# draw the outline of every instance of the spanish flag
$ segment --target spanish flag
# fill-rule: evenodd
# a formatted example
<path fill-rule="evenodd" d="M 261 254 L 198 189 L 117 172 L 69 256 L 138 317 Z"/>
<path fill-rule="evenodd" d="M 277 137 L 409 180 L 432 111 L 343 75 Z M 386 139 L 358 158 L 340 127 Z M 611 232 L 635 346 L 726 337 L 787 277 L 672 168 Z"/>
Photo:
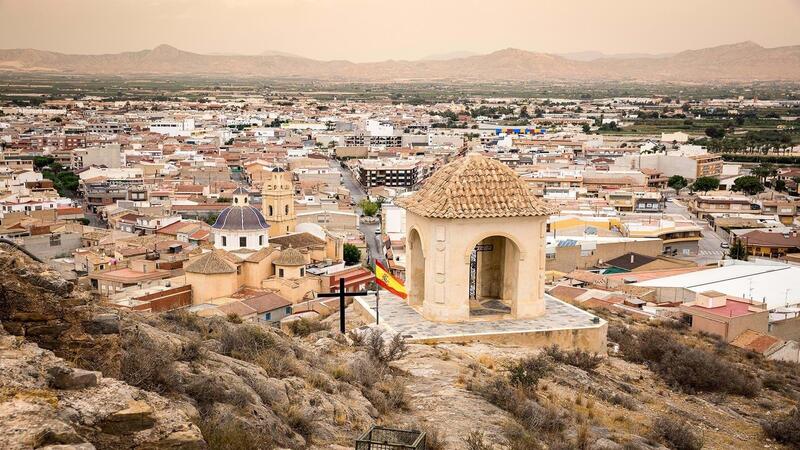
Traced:
<path fill-rule="evenodd" d="M 376 283 L 385 289 L 404 299 L 407 298 L 407 293 L 405 287 L 402 282 L 393 277 L 387 269 L 379 262 L 375 260 L 375 269 Z"/>

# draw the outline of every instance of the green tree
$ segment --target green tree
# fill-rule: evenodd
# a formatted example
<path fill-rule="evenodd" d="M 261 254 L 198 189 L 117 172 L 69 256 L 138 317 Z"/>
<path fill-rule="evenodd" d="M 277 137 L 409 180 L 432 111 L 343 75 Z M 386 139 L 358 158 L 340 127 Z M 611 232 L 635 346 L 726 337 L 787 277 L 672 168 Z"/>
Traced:
<path fill-rule="evenodd" d="M 669 178 L 667 185 L 672 188 L 679 194 L 681 190 L 687 186 L 688 182 L 683 176 L 679 175 L 674 175 Z"/>
<path fill-rule="evenodd" d="M 722 139 L 725 135 L 725 129 L 721 127 L 712 126 L 705 129 L 705 134 L 709 137 L 713 139 Z"/>
<path fill-rule="evenodd" d="M 786 191 L 786 182 L 780 179 L 775 181 L 774 185 L 774 189 L 777 191 Z"/>
<path fill-rule="evenodd" d="M 735 179 L 733 184 L 732 190 L 739 192 L 743 192 L 749 195 L 754 195 L 764 191 L 765 189 L 763 183 L 755 176 L 749 175 L 747 176 L 743 176 Z"/>
<path fill-rule="evenodd" d="M 378 203 L 373 202 L 366 198 L 365 198 L 358 204 L 362 209 L 364 215 L 371 217 L 376 215 L 378 211 L 379 207 Z"/>
<path fill-rule="evenodd" d="M 206 218 L 205 222 L 209 224 L 209 225 L 213 225 L 216 221 L 218 217 L 218 214 L 211 214 Z"/>
<path fill-rule="evenodd" d="M 691 187 L 692 191 L 698 191 L 705 192 L 715 190 L 719 187 L 719 180 L 714 177 L 699 177 L 694 182 Z"/>
<path fill-rule="evenodd" d="M 767 178 L 775 176 L 777 174 L 777 170 L 773 163 L 762 163 L 752 169 L 751 170 L 751 174 L 760 178 L 761 182 L 764 183 L 766 182 Z"/>
<path fill-rule="evenodd" d="M 33 159 L 34 167 L 37 169 L 41 169 L 44 167 L 48 166 L 54 162 L 54 158 L 50 157 L 40 156 L 35 156 Z"/>
<path fill-rule="evenodd" d="M 343 247 L 343 254 L 344 260 L 346 265 L 354 265 L 360 263 L 361 259 L 361 252 L 359 248 L 353 244 L 345 243 Z"/>
<path fill-rule="evenodd" d="M 731 247 L 729 251 L 729 256 L 733 259 L 747 261 L 747 250 L 743 243 L 742 243 L 741 239 L 736 239 L 734 243 Z"/>
<path fill-rule="evenodd" d="M 589 134 L 591 128 L 589 124 L 583 124 L 582 129 L 583 133 Z"/>

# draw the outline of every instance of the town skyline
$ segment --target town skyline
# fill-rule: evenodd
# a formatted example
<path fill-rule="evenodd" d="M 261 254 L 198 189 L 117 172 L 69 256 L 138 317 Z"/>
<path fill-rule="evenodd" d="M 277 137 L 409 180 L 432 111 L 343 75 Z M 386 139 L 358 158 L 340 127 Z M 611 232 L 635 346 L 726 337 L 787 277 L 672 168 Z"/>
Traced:
<path fill-rule="evenodd" d="M 35 2 L 0 1 L 0 39 L 3 48 L 28 48 L 72 54 L 101 54 L 143 50 L 167 44 L 192 53 L 254 55 L 269 53 L 286 53 L 312 59 L 363 62 L 391 60 L 416 60 L 453 54 L 484 54 L 507 48 L 554 54 L 597 52 L 608 54 L 666 54 L 751 40 L 767 48 L 800 44 L 800 34 L 793 25 L 800 19 L 800 3 L 790 0 L 771 2 L 769 9 L 754 9 L 749 1 L 727 2 L 723 10 L 715 2 L 673 2 L 657 5 L 644 5 L 629 1 L 616 2 L 614 8 L 581 1 L 559 2 L 527 2 L 508 0 L 495 3 L 441 1 L 430 4 L 413 0 L 399 8 L 389 3 L 352 0 L 329 2 L 306 0 L 298 2 L 238 0 L 187 2 L 183 0 L 150 0 L 139 2 L 82 0 L 71 3 L 71 8 L 60 8 L 51 0 Z M 126 17 L 124 21 L 108 20 L 116 17 Z"/>

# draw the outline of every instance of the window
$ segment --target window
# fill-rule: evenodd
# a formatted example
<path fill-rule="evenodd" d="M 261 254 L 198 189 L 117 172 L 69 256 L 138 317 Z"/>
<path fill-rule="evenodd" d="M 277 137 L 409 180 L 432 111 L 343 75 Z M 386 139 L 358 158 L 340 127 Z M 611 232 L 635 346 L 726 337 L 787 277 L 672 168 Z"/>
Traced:
<path fill-rule="evenodd" d="M 221 237 L 222 241 L 222 245 L 223 247 L 227 246 L 227 240 L 226 236 L 223 236 Z"/>
<path fill-rule="evenodd" d="M 51 234 L 50 237 L 49 242 L 51 247 L 56 247 L 61 245 L 61 236 L 57 234 Z"/>
<path fill-rule="evenodd" d="M 284 211 L 285 209 L 285 214 L 287 214 L 288 216 L 289 212 L 289 205 L 285 205 Z"/>
<path fill-rule="evenodd" d="M 266 321 L 270 321 L 271 319 L 271 312 L 266 312 L 264 316 L 264 320 Z"/>
<path fill-rule="evenodd" d="M 270 204 L 270 206 L 268 206 L 268 214 L 269 216 L 273 216 L 273 208 Z"/>
<path fill-rule="evenodd" d="M 263 246 L 263 240 L 264 236 L 262 235 L 260 235 L 259 238 L 259 246 Z"/>
<path fill-rule="evenodd" d="M 247 243 L 247 239 L 245 236 L 241 236 L 240 238 L 239 236 L 239 246 L 242 247 L 246 247 Z"/>
<path fill-rule="evenodd" d="M 280 268 L 279 271 L 279 277 L 283 278 L 284 276 L 284 269 Z"/>
<path fill-rule="evenodd" d="M 285 309 L 285 314 L 290 315 L 292 312 L 292 308 L 291 306 L 287 306 Z"/>

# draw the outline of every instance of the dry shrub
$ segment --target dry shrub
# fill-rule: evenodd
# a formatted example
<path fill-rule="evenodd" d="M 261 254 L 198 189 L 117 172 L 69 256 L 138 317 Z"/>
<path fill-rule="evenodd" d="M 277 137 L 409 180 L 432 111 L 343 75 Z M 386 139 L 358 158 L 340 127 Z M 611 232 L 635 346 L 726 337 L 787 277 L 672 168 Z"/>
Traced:
<path fill-rule="evenodd" d="M 202 340 L 196 337 L 192 337 L 183 343 L 179 359 L 182 361 L 197 361 L 202 360 L 205 356 L 205 350 L 203 347 Z"/>
<path fill-rule="evenodd" d="M 163 392 L 170 390 L 175 380 L 173 365 L 177 358 L 170 349 L 140 333 L 136 333 L 125 335 L 122 342 L 123 351 L 120 369 L 122 379 L 133 386 L 152 391 Z"/>
<path fill-rule="evenodd" d="M 283 378 L 295 375 L 299 372 L 299 366 L 292 352 L 283 351 L 276 348 L 268 348 L 260 353 L 253 362 L 261 367 L 269 377 L 276 378 Z"/>
<path fill-rule="evenodd" d="M 386 376 L 387 372 L 385 366 L 378 365 L 370 359 L 362 357 L 357 357 L 350 363 L 350 372 L 352 376 L 352 382 L 359 386 L 368 388 L 371 387 Z"/>
<path fill-rule="evenodd" d="M 326 375 L 325 377 L 323 373 L 312 370 L 311 371 L 304 376 L 304 377 L 309 384 L 315 388 L 330 394 L 334 393 L 335 389 L 333 385 Z"/>
<path fill-rule="evenodd" d="M 284 420 L 288 426 L 298 434 L 306 438 L 307 438 L 311 435 L 313 427 L 313 420 L 298 407 L 296 406 L 289 406 L 284 412 Z"/>
<path fill-rule="evenodd" d="M 375 328 L 364 333 L 365 335 L 363 341 L 369 355 L 374 360 L 384 364 L 401 358 L 407 353 L 407 346 L 404 339 L 399 334 L 395 334 L 387 343 L 383 336 L 383 332 L 379 329 Z"/>
<path fill-rule="evenodd" d="M 351 340 L 354 346 L 361 346 L 364 344 L 364 340 L 366 335 L 364 332 L 360 332 L 356 329 L 352 329 L 347 332 L 347 335 Z"/>
<path fill-rule="evenodd" d="M 468 434 L 468 435 L 464 440 L 465 446 L 467 450 L 492 450 L 493 448 L 490 444 L 486 443 L 484 433 L 478 430 L 474 430 Z"/>
<path fill-rule="evenodd" d="M 656 418 L 653 422 L 652 431 L 656 438 L 670 448 L 676 450 L 701 450 L 704 444 L 702 436 L 694 432 L 688 425 L 686 421 L 679 421 L 663 415 Z"/>
<path fill-rule="evenodd" d="M 786 388 L 786 379 L 782 375 L 773 373 L 767 373 L 762 379 L 762 385 L 766 388 L 778 392 L 783 392 Z"/>
<path fill-rule="evenodd" d="M 500 377 L 493 377 L 482 383 L 469 383 L 468 389 L 477 393 L 496 406 L 511 413 L 526 430 L 542 433 L 558 433 L 565 429 L 569 418 L 565 412 L 552 405 L 542 406 L 531 398 L 532 393 L 524 387 L 516 387 L 507 380 Z"/>
<path fill-rule="evenodd" d="M 304 337 L 316 332 L 321 331 L 330 330 L 329 326 L 315 319 L 300 318 L 300 319 L 289 322 L 288 327 L 289 331 L 295 336 Z"/>
<path fill-rule="evenodd" d="M 509 380 L 513 385 L 527 387 L 535 388 L 541 378 L 545 377 L 552 370 L 552 360 L 545 354 L 541 354 L 536 356 L 528 356 L 508 365 L 507 369 L 509 373 Z"/>
<path fill-rule="evenodd" d="M 242 360 L 253 361 L 262 353 L 275 345 L 275 338 L 266 330 L 258 325 L 244 324 L 246 325 L 232 326 L 227 327 L 221 331 L 219 336 L 220 346 L 220 351 L 224 354 L 231 357 Z"/>
<path fill-rule="evenodd" d="M 430 424 L 426 424 L 424 425 L 418 425 L 417 428 L 425 433 L 425 450 L 447 450 L 448 446 L 443 434 L 439 428 Z"/>
<path fill-rule="evenodd" d="M 226 319 L 229 322 L 235 324 L 241 324 L 243 321 L 241 317 L 237 314 L 233 312 L 227 314 Z"/>
<path fill-rule="evenodd" d="M 504 435 L 508 443 L 508 450 L 528 450 L 542 448 L 542 445 L 535 434 L 527 430 L 522 426 L 516 423 L 508 423 L 504 428 Z"/>
<path fill-rule="evenodd" d="M 189 331 L 200 332 L 205 332 L 206 328 L 205 319 L 199 317 L 195 314 L 183 309 L 178 309 L 174 310 L 168 311 L 161 316 L 166 320 L 172 322 L 181 327 Z"/>
<path fill-rule="evenodd" d="M 195 401 L 200 408 L 205 408 L 217 403 L 224 403 L 233 405 L 239 407 L 243 407 L 250 403 L 252 399 L 250 395 L 243 387 L 234 385 L 224 386 L 220 384 L 210 375 L 201 375 L 183 386 L 184 393 Z"/>
<path fill-rule="evenodd" d="M 262 432 L 255 433 L 247 429 L 238 421 L 227 418 L 220 419 L 204 419 L 197 424 L 208 446 L 209 450 L 270 450 L 275 448 L 275 444 L 272 440 L 269 435 Z"/>
<path fill-rule="evenodd" d="M 753 376 L 729 362 L 706 350 L 687 346 L 675 340 L 672 335 L 656 329 L 649 329 L 640 334 L 635 345 L 637 348 L 635 352 L 649 367 L 657 373 L 669 384 L 690 393 L 699 392 L 719 392 L 754 397 L 761 389 L 760 382 Z"/>
<path fill-rule="evenodd" d="M 621 393 L 616 393 L 611 396 L 608 399 L 609 402 L 615 405 L 621 406 L 626 409 L 633 411 L 638 410 L 638 404 L 634 398 L 628 395 Z"/>
<path fill-rule="evenodd" d="M 511 411 L 518 397 L 522 396 L 519 390 L 515 389 L 507 379 L 497 376 L 495 376 L 484 382 L 478 382 L 472 381 L 467 385 L 467 389 L 477 393 L 491 403 L 504 410 Z"/>
<path fill-rule="evenodd" d="M 577 367 L 589 372 L 593 372 L 603 361 L 603 357 L 599 355 L 579 349 L 564 351 L 557 346 L 553 345 L 545 348 L 545 353 L 553 360 L 560 363 Z"/>
<path fill-rule="evenodd" d="M 800 448 L 800 410 L 794 408 L 789 414 L 774 419 L 770 421 L 766 421 L 762 422 L 762 427 L 766 435 L 778 442 L 785 444 L 794 448 Z"/>
<path fill-rule="evenodd" d="M 386 401 L 386 406 L 393 411 L 407 409 L 409 403 L 408 398 L 407 389 L 405 381 L 398 377 L 394 377 L 390 379 L 382 381 L 375 386 L 382 392 Z"/>

